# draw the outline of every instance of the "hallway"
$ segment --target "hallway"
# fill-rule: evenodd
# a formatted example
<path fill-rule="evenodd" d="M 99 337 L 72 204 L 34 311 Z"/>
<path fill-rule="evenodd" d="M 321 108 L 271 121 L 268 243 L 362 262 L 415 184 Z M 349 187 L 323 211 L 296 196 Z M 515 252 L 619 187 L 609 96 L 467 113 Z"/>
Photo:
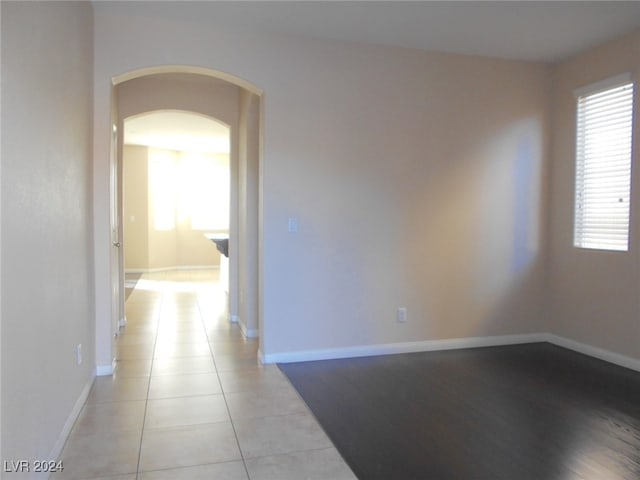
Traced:
<path fill-rule="evenodd" d="M 112 377 L 98 377 L 68 439 L 61 457 L 65 471 L 51 477 L 57 479 L 90 479 L 107 478 L 115 480 L 186 479 L 264 480 L 269 479 L 351 479 L 355 478 L 294 389 L 275 365 L 261 365 L 257 360 L 258 340 L 244 338 L 238 326 L 227 321 L 225 292 L 218 283 L 216 269 L 143 274 L 126 302 L 127 325 L 117 340 L 117 366 Z"/>

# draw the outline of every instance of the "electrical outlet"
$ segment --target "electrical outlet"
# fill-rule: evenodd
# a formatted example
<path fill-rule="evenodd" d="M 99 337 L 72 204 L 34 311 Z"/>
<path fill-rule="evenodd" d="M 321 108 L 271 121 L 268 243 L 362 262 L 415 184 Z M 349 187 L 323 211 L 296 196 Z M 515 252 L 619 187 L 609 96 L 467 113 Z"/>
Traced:
<path fill-rule="evenodd" d="M 78 344 L 75 349 L 76 353 L 76 359 L 77 365 L 81 365 L 82 361 L 82 345 L 80 344 Z"/>
<path fill-rule="evenodd" d="M 407 308 L 405 307 L 399 307 L 397 310 L 396 321 L 399 323 L 403 323 L 407 321 Z"/>

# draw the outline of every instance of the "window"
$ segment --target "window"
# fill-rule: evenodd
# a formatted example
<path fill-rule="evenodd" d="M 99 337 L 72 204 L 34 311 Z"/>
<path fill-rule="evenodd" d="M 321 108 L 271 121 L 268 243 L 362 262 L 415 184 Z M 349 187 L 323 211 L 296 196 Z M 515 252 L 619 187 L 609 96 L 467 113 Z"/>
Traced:
<path fill-rule="evenodd" d="M 151 209 L 154 221 L 154 229 L 161 231 L 175 230 L 179 224 L 185 225 L 189 221 L 193 230 L 225 230 L 229 228 L 230 177 L 228 155 L 220 154 L 180 152 L 155 148 L 151 148 L 149 159 L 149 184 L 151 197 Z"/>
<path fill-rule="evenodd" d="M 576 91 L 577 101 L 576 185 L 575 198 L 574 247 L 623 251 L 628 251 L 630 199 L 633 98 L 633 86 L 630 75 L 623 75 Z"/>

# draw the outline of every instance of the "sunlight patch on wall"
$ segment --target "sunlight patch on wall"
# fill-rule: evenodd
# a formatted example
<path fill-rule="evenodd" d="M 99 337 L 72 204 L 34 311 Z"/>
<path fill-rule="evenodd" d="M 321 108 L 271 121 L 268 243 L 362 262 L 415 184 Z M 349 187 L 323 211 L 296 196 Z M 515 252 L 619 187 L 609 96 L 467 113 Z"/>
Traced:
<path fill-rule="evenodd" d="M 149 152 L 149 187 L 154 229 L 161 231 L 174 230 L 179 225 L 190 224 L 191 228 L 197 230 L 228 230 L 229 220 L 230 175 L 227 155 L 170 151 L 161 149 L 151 148 Z"/>

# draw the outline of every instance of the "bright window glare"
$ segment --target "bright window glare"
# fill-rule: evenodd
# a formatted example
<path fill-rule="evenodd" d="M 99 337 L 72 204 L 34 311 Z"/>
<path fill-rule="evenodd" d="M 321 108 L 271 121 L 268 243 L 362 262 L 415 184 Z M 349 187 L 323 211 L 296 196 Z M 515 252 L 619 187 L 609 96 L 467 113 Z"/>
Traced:
<path fill-rule="evenodd" d="M 229 220 L 229 169 L 225 166 L 218 163 L 212 155 L 192 153 L 186 153 L 181 156 L 180 168 L 182 184 L 179 208 L 179 218 L 190 218 L 192 229 L 203 230 L 220 230 L 228 228 Z"/>
<path fill-rule="evenodd" d="M 155 230 L 172 230 L 176 228 L 177 222 L 182 223 L 190 222 L 191 228 L 198 230 L 227 230 L 229 222 L 230 177 L 228 163 L 223 162 L 220 155 L 201 153 L 173 152 L 160 149 L 150 149 L 149 178 L 154 224 Z"/>

